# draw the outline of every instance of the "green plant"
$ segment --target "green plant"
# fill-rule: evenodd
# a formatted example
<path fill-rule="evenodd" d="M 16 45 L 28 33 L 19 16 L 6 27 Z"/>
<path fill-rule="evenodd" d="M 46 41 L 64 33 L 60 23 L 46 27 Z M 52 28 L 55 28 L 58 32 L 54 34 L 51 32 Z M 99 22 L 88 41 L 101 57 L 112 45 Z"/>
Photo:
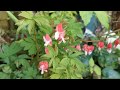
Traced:
<path fill-rule="evenodd" d="M 104 72 L 104 68 L 110 68 L 114 71 L 115 68 L 118 72 L 116 73 L 119 74 L 119 64 L 118 57 L 120 56 L 117 49 L 114 48 L 110 54 L 107 50 L 112 48 L 114 47 L 108 48 L 108 43 L 105 42 L 106 37 L 94 37 L 90 39 L 93 40 L 97 40 L 92 45 L 88 45 L 83 43 L 83 41 L 88 42 L 82 39 L 84 38 L 82 28 L 87 25 L 88 25 L 92 16 L 94 14 L 105 28 L 106 31 L 110 28 L 109 23 L 109 17 L 105 11 L 79 11 L 80 14 L 82 18 L 83 22 L 77 22 L 75 17 L 74 15 L 78 14 L 74 11 L 42 11 L 35 13 L 31 11 L 23 11 L 18 15 L 24 18 L 20 20 L 19 20 L 9 11 L 7 11 L 8 15 L 13 19 L 18 27 L 16 31 L 16 35 L 22 34 L 25 35 L 21 38 L 15 40 L 14 42 L 10 43 L 10 45 L 6 44 L 2 46 L 2 50 L 0 53 L 0 62 L 1 60 L 0 68 L 0 78 L 2 78 L 9 79 L 7 78 L 16 79 L 74 79 L 95 78 L 112 78 L 106 76 L 106 72 Z M 106 44 L 105 45 L 101 44 L 96 44 L 101 41 L 102 41 Z"/>

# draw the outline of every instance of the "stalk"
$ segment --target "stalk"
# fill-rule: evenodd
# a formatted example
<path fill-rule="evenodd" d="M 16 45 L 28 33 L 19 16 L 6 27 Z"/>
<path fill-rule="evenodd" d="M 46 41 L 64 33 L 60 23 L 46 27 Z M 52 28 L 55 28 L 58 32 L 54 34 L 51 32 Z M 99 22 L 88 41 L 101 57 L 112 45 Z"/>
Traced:
<path fill-rule="evenodd" d="M 18 20 L 13 14 L 11 11 L 6 11 L 9 17 L 16 23 Z"/>
<path fill-rule="evenodd" d="M 39 58 L 39 48 L 36 36 L 36 30 L 34 30 L 34 39 L 36 44 L 37 52 L 37 61 Z"/>

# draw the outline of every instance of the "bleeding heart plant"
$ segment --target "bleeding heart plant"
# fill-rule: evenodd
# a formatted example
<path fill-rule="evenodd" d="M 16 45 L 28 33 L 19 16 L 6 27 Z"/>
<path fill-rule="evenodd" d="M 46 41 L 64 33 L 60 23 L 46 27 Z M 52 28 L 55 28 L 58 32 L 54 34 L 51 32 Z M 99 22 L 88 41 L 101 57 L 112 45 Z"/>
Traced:
<path fill-rule="evenodd" d="M 13 18 L 15 22 L 18 27 L 16 34 L 19 35 L 19 33 L 25 34 L 28 36 L 24 38 L 15 39 L 15 41 L 9 44 L 3 45 L 2 44 L 0 51 L 0 61 L 3 61 L 0 65 L 0 78 L 9 78 L 16 79 L 14 78 L 23 79 L 58 79 L 84 79 L 99 78 L 103 78 L 109 74 L 109 73 L 111 74 L 112 73 L 108 71 L 106 75 L 102 70 L 105 68 L 109 68 L 108 70 L 113 72 L 111 68 L 116 70 L 119 71 L 119 62 L 118 57 L 120 57 L 120 50 L 117 48 L 120 44 L 119 35 L 118 37 L 111 40 L 111 38 L 107 36 L 106 37 L 102 36 L 100 36 L 99 33 L 102 33 L 100 28 L 97 28 L 97 29 L 96 33 L 99 35 L 93 36 L 95 37 L 90 37 L 90 41 L 85 39 L 84 34 L 82 29 L 88 25 L 90 23 L 92 16 L 95 16 L 101 24 L 105 28 L 106 32 L 109 28 L 109 18 L 106 12 L 104 11 L 78 11 L 81 17 L 83 22 L 76 20 L 75 16 L 79 15 L 74 11 L 39 11 L 35 13 L 32 12 L 34 11 L 23 11 L 18 15 L 24 18 L 20 20 L 10 15 L 13 14 L 7 11 L 8 15 Z M 85 29 L 91 33 L 92 33 L 89 29 Z M 117 73 L 117 78 L 119 77 L 119 73 Z M 107 41 L 105 40 L 110 39 Z"/>

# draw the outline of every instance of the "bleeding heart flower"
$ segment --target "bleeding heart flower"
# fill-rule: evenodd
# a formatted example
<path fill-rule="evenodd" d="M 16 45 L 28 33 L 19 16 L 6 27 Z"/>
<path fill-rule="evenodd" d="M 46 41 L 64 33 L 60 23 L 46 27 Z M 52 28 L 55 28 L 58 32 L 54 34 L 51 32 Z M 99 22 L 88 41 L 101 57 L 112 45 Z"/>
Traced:
<path fill-rule="evenodd" d="M 94 51 L 94 46 L 90 45 L 92 46 L 88 46 L 88 55 L 92 54 L 93 49 Z"/>
<path fill-rule="evenodd" d="M 48 45 L 52 46 L 52 40 L 48 34 L 45 35 L 47 36 L 43 36 L 43 39 L 45 43 L 44 46 L 48 46 Z"/>
<path fill-rule="evenodd" d="M 80 51 L 81 50 L 80 43 L 78 46 L 77 44 L 75 48 Z"/>
<path fill-rule="evenodd" d="M 107 45 L 107 49 L 108 53 L 111 53 L 112 51 L 112 43 L 110 43 Z"/>
<path fill-rule="evenodd" d="M 115 40 L 114 43 L 114 47 L 116 48 L 119 43 L 120 45 L 120 39 L 119 38 Z"/>
<path fill-rule="evenodd" d="M 45 47 L 45 53 L 48 54 L 49 54 L 49 51 L 47 47 Z"/>
<path fill-rule="evenodd" d="M 98 48 L 100 51 L 103 47 L 104 49 L 104 42 L 100 42 L 102 41 L 98 42 Z"/>
<path fill-rule="evenodd" d="M 65 31 L 62 26 L 62 23 L 58 24 L 56 27 L 56 28 L 55 32 L 56 30 L 55 35 L 55 39 L 58 40 L 63 41 L 65 43 L 66 42 L 64 38 L 65 34 Z"/>
<path fill-rule="evenodd" d="M 85 51 L 85 55 L 87 55 L 88 53 L 88 55 L 92 54 L 93 50 L 94 50 L 94 46 L 93 45 L 89 46 L 86 44 L 84 45 L 83 46 L 83 51 Z"/>
<path fill-rule="evenodd" d="M 45 74 L 43 73 L 48 71 L 48 68 L 49 66 L 47 61 L 43 61 L 39 62 L 39 64 L 38 69 L 41 70 L 41 74 Z"/>

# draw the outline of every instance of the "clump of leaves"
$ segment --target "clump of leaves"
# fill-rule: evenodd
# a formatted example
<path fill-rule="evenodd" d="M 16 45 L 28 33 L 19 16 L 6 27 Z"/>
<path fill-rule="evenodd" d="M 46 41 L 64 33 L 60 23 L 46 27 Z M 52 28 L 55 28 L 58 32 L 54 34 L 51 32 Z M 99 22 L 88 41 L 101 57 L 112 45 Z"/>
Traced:
<path fill-rule="evenodd" d="M 88 25 L 91 19 L 92 15 L 95 15 L 101 23 L 106 29 L 109 29 L 109 18 L 106 12 L 102 11 L 79 11 L 80 15 L 81 16 L 84 23 L 78 22 L 77 23 L 76 19 L 73 14 L 77 14 L 76 13 L 75 11 L 42 11 L 35 13 L 31 11 L 23 11 L 18 15 L 23 17 L 23 19 L 17 21 L 16 25 L 18 25 L 18 28 L 16 32 L 17 34 L 22 33 L 26 33 L 27 37 L 14 42 L 10 45 L 4 45 L 2 46 L 2 50 L 0 53 L 0 59 L 3 63 L 4 64 L 0 64 L 0 78 L 5 78 L 30 79 L 44 78 L 57 79 L 73 79 L 94 78 L 101 78 L 102 76 L 106 78 L 112 78 L 108 75 L 110 71 L 111 73 L 112 72 L 116 73 L 113 69 L 119 69 L 118 68 L 119 64 L 117 58 L 119 55 L 113 53 L 109 54 L 104 50 L 100 52 L 99 53 L 98 49 L 94 50 L 93 54 L 89 55 L 90 56 L 85 56 L 81 48 L 79 51 L 74 48 L 73 47 L 77 45 L 82 45 L 82 42 L 79 40 L 84 38 L 82 30 L 83 26 L 84 26 Z M 55 27 L 60 23 L 62 23 L 65 31 L 65 37 L 66 43 L 57 43 L 59 42 L 52 37 L 54 37 Z M 44 60 L 49 62 L 49 68 L 48 72 L 43 75 L 40 74 L 40 72 L 37 67 L 39 62 Z M 53 41 L 52 46 L 46 46 L 45 48 L 44 44 L 43 37 L 45 34 L 49 34 L 51 36 L 52 40 Z M 49 52 L 49 54 L 43 54 L 46 52 L 42 51 L 46 48 L 48 48 Z M 112 68 L 112 69 L 112 70 L 107 69 L 102 71 L 103 68 Z M 118 79 L 119 77 L 118 73 L 117 73 L 117 75 Z M 95 57 L 99 56 L 98 58 L 94 58 L 95 55 Z M 106 73 L 105 71 L 109 71 L 109 72 Z M 93 45 L 97 45 L 95 44 L 93 43 Z"/>

